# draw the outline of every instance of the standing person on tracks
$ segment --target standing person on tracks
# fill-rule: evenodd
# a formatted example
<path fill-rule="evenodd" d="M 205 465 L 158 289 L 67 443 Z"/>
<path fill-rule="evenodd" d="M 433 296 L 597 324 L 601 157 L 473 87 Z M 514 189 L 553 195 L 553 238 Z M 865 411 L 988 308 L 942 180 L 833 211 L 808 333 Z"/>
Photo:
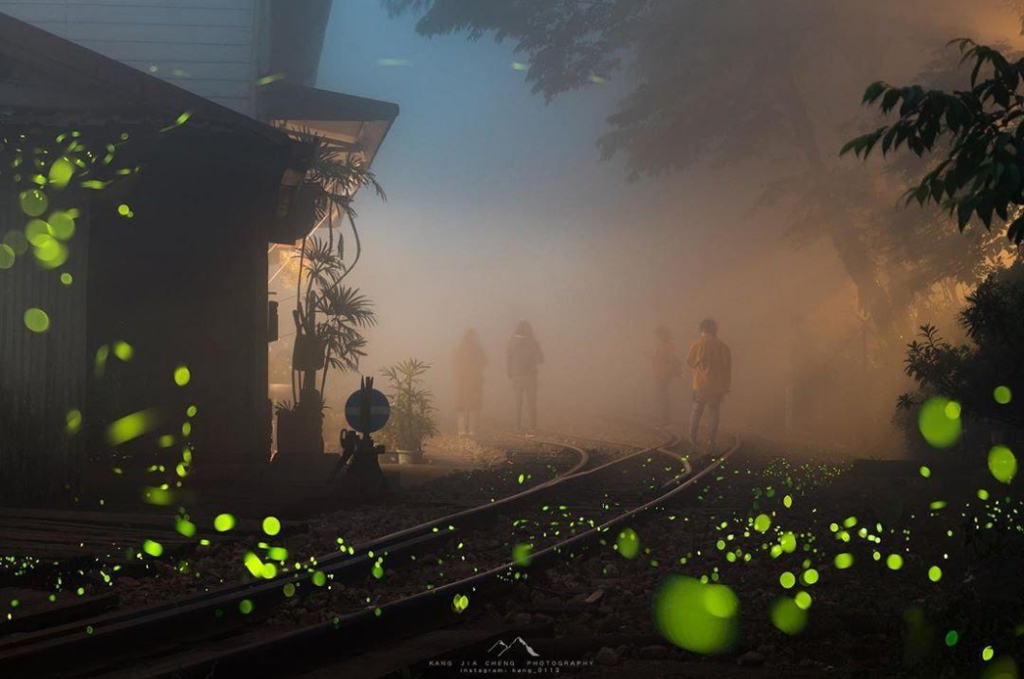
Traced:
<path fill-rule="evenodd" d="M 721 403 L 731 388 L 731 352 L 727 345 L 718 338 L 716 320 L 707 317 L 699 325 L 700 334 L 690 347 L 686 363 L 693 371 L 693 395 L 694 403 L 690 420 L 690 442 L 694 447 L 698 447 L 698 435 L 702 418 L 706 409 L 708 413 L 708 450 L 713 453 L 715 449 L 715 441 L 719 424 Z"/>
<path fill-rule="evenodd" d="M 453 370 L 456 383 L 456 406 L 458 421 L 458 436 L 474 436 L 478 430 L 483 391 L 483 374 L 486 363 L 486 357 L 475 329 L 470 328 L 466 330 L 462 339 L 453 356 Z"/>
<path fill-rule="evenodd" d="M 538 368 L 544 359 L 539 343 L 536 339 L 531 324 L 525 320 L 518 323 L 508 345 L 507 360 L 507 372 L 514 389 L 517 411 L 517 430 L 523 431 L 523 409 L 525 400 L 527 427 L 527 431 L 531 433 L 536 429 L 537 419 L 537 409 L 536 404 L 538 384 Z"/>
<path fill-rule="evenodd" d="M 672 422 L 671 393 L 672 381 L 676 378 L 682 377 L 682 364 L 677 355 L 677 351 L 670 332 L 665 326 L 660 326 L 654 331 L 655 341 L 654 352 L 651 356 L 655 390 L 656 418 L 658 426 L 667 426 Z"/>

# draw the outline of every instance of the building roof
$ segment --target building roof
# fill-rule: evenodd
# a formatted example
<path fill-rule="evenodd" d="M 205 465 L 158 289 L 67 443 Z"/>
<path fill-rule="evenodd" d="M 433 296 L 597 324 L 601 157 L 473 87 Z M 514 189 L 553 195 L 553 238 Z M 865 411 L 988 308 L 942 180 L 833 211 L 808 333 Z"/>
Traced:
<path fill-rule="evenodd" d="M 175 116 L 189 110 L 193 120 L 223 123 L 272 144 L 289 148 L 297 143 L 282 131 L 124 64 L 0 12 L 0 80 L 18 64 L 61 82 L 69 83 L 76 89 L 90 92 L 90 96 L 80 99 L 74 91 L 65 99 L 33 96 L 33 84 L 24 82 L 14 85 L 24 97 L 4 97 L 0 102 L 0 114 L 6 109 L 32 109 L 41 114 L 54 113 L 62 111 L 90 112 L 143 118 Z"/>
<path fill-rule="evenodd" d="M 349 150 L 361 153 L 367 165 L 371 164 L 400 110 L 397 104 L 304 86 L 285 79 L 262 87 L 259 94 L 259 111 L 263 119 L 274 121 L 293 127 L 306 128 L 347 146 Z"/>

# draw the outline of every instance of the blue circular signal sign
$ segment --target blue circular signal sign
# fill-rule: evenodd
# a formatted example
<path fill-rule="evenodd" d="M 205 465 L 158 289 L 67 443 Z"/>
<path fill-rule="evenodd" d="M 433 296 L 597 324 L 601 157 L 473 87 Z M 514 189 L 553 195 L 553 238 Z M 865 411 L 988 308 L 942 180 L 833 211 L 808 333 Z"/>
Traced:
<path fill-rule="evenodd" d="M 345 406 L 345 414 L 347 422 L 354 430 L 364 434 L 369 434 L 384 428 L 390 416 L 390 405 L 386 396 L 378 390 L 370 388 L 356 390 L 348 399 Z"/>

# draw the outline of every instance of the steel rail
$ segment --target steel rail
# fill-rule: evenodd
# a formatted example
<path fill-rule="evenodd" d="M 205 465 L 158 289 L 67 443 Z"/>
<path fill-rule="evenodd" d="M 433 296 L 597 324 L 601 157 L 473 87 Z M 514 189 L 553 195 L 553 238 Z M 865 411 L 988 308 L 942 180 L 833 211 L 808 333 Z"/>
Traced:
<path fill-rule="evenodd" d="M 265 600 L 271 596 L 279 596 L 282 586 L 287 583 L 299 584 L 310 580 L 312 576 L 309 572 L 283 574 L 273 579 L 235 585 L 143 608 L 111 613 L 11 638 L 0 640 L 0 667 L 11 663 L 19 664 L 39 654 L 62 653 L 88 645 L 101 645 L 114 642 L 117 637 L 141 632 L 146 629 L 199 615 L 245 599 Z M 349 574 L 362 576 L 372 560 L 368 553 L 385 552 L 392 556 L 418 549 L 429 543 L 453 538 L 456 531 L 439 529 L 459 520 L 463 525 L 554 487 L 570 479 L 580 478 L 664 447 L 660 445 L 643 448 L 589 470 L 581 471 L 589 462 L 589 454 L 581 448 L 563 442 L 532 438 L 527 440 L 576 452 L 580 459 L 569 470 L 543 483 L 507 497 L 448 515 L 374 539 L 359 546 L 352 555 L 335 553 L 315 561 L 319 570 L 337 580 Z"/>
<path fill-rule="evenodd" d="M 215 666 L 221 670 L 237 670 L 231 663 L 247 664 L 257 662 L 271 653 L 282 651 L 294 652 L 298 648 L 309 648 L 311 644 L 318 644 L 334 632 L 342 632 L 346 641 L 353 641 L 371 633 L 378 635 L 422 624 L 427 614 L 439 614 L 441 619 L 454 621 L 459 617 L 450 610 L 453 595 L 473 593 L 474 598 L 483 598 L 486 592 L 504 590 L 516 580 L 503 577 L 520 567 L 511 561 L 484 572 L 388 603 L 340 616 L 333 621 L 315 624 L 181 661 L 168 658 L 146 668 L 133 668 L 132 675 L 141 678 L 187 675 Z M 669 489 L 657 497 L 583 532 L 544 548 L 531 556 L 527 571 L 543 570 L 557 563 L 566 550 L 576 547 L 584 549 L 600 539 L 601 535 L 620 527 L 642 514 L 663 504 L 718 468 L 738 451 L 742 440 L 737 436 L 732 446 L 718 458 L 712 458 L 707 466 L 681 483 L 678 476 L 661 486 L 661 490 Z M 679 439 L 654 449 L 682 459 L 677 453 L 667 449 Z M 687 469 L 693 470 L 687 460 Z"/>

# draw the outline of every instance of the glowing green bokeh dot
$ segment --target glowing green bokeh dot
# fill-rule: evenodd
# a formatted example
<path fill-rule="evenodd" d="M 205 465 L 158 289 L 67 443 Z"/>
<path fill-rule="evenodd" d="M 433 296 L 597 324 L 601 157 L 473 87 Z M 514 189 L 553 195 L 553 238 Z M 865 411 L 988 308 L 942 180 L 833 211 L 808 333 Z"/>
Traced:
<path fill-rule="evenodd" d="M 805 610 L 809 609 L 812 603 L 812 598 L 807 592 L 801 591 L 794 596 L 794 602 L 800 609 Z"/>
<path fill-rule="evenodd" d="M 803 582 L 809 585 L 812 585 L 818 582 L 819 578 L 818 571 L 812 568 L 805 570 L 802 576 Z"/>
<path fill-rule="evenodd" d="M 796 582 L 796 578 L 794 574 L 788 571 L 781 573 L 779 580 L 782 587 L 786 589 L 789 589 L 795 586 Z"/>
<path fill-rule="evenodd" d="M 890 554 L 886 559 L 886 564 L 888 568 L 895 571 L 901 569 L 904 561 L 902 556 L 898 554 Z"/>
<path fill-rule="evenodd" d="M 31 332 L 38 333 L 44 333 L 50 328 L 50 319 L 46 312 L 41 309 L 33 307 L 28 309 L 24 313 L 23 320 L 25 325 Z"/>
<path fill-rule="evenodd" d="M 126 342 L 122 341 L 118 341 L 113 344 L 113 352 L 118 359 L 125 362 L 130 361 L 134 354 L 134 350 L 132 346 Z"/>
<path fill-rule="evenodd" d="M 920 475 L 925 478 L 930 478 L 931 474 L 930 468 L 926 466 L 921 466 L 919 470 Z"/>
<path fill-rule="evenodd" d="M 143 551 L 153 557 L 160 557 L 163 553 L 163 547 L 161 543 L 148 539 L 143 542 Z"/>
<path fill-rule="evenodd" d="M 250 573 L 252 575 L 258 578 L 263 576 L 263 562 L 256 554 L 248 550 L 243 557 L 243 563 Z"/>
<path fill-rule="evenodd" d="M 160 420 L 159 412 L 155 409 L 143 410 L 120 418 L 109 425 L 107 429 L 107 440 L 110 445 L 117 446 L 146 434 L 156 428 Z"/>
<path fill-rule="evenodd" d="M 186 366 L 182 365 L 176 368 L 174 372 L 174 381 L 177 385 L 182 387 L 187 385 L 190 381 L 191 377 L 190 369 Z"/>
<path fill-rule="evenodd" d="M 762 533 L 766 532 L 771 526 L 771 521 L 770 517 L 765 514 L 761 514 L 756 517 L 754 524 L 754 529 Z"/>
<path fill-rule="evenodd" d="M 1009 484 L 1017 474 L 1017 461 L 1012 451 L 1006 445 L 997 445 L 992 447 L 988 455 L 988 467 L 992 475 L 999 481 L 1003 483 Z"/>
<path fill-rule="evenodd" d="M 190 521 L 183 519 L 178 519 L 175 525 L 177 532 L 186 537 L 193 537 L 196 533 L 197 530 L 195 524 Z"/>
<path fill-rule="evenodd" d="M 14 266 L 16 259 L 16 254 L 13 248 L 6 244 L 2 244 L 0 247 L 0 270 L 6 270 L 11 268 Z"/>
<path fill-rule="evenodd" d="M 778 629 L 788 635 L 797 635 L 806 627 L 808 615 L 792 598 L 783 597 L 776 600 L 771 606 L 770 615 L 773 625 Z"/>
<path fill-rule="evenodd" d="M 640 541 L 639 537 L 634 530 L 630 528 L 626 528 L 621 531 L 617 539 L 616 545 L 619 553 L 627 559 L 634 559 L 638 554 L 640 547 Z"/>
<path fill-rule="evenodd" d="M 995 656 L 994 649 L 990 646 L 986 646 L 982 652 L 982 657 L 983 661 L 988 662 Z"/>
<path fill-rule="evenodd" d="M 526 567 L 530 564 L 532 553 L 533 544 L 525 543 L 519 543 L 514 546 L 512 550 L 512 556 L 515 563 L 521 567 Z"/>
<path fill-rule="evenodd" d="M 994 389 L 993 395 L 994 399 L 998 404 L 1005 405 L 1011 402 L 1012 398 L 1012 393 L 1009 387 L 1005 386 L 999 386 Z"/>
<path fill-rule="evenodd" d="M 215 517 L 214 524 L 215 529 L 219 532 L 225 532 L 234 528 L 237 522 L 234 516 L 226 512 Z"/>
<path fill-rule="evenodd" d="M 321 571 L 316 571 L 312 577 L 312 581 L 315 586 L 321 587 L 326 584 L 326 575 Z"/>
<path fill-rule="evenodd" d="M 75 219 L 67 212 L 58 211 L 51 214 L 47 220 L 51 228 L 52 234 L 55 238 L 65 241 L 69 240 L 74 236 L 75 230 Z"/>
<path fill-rule="evenodd" d="M 19 203 L 22 210 L 28 216 L 36 217 L 42 214 L 46 211 L 48 204 L 48 199 L 44 192 L 37 189 L 31 189 L 19 193 Z"/>
<path fill-rule="evenodd" d="M 197 407 L 194 405 L 188 407 L 186 411 L 186 415 L 189 417 L 194 417 L 197 413 Z"/>
<path fill-rule="evenodd" d="M 66 415 L 66 431 L 70 434 L 74 434 L 79 431 L 82 423 L 82 413 L 76 409 L 69 410 Z"/>
<path fill-rule="evenodd" d="M 65 157 L 60 157 L 51 166 L 48 173 L 48 182 L 58 188 L 65 188 L 70 181 L 75 171 L 75 167 L 73 163 Z"/>
<path fill-rule="evenodd" d="M 795 535 L 791 532 L 785 532 L 780 541 L 780 545 L 785 553 L 792 553 L 796 550 L 797 544 Z"/>
<path fill-rule="evenodd" d="M 10 230 L 3 237 L 3 244 L 11 248 L 15 255 L 21 255 L 27 252 L 29 244 L 24 235 L 19 230 Z"/>
<path fill-rule="evenodd" d="M 959 638 L 958 632 L 955 630 L 950 630 L 945 636 L 945 644 L 949 647 L 955 646 L 958 642 Z"/>
<path fill-rule="evenodd" d="M 270 536 L 275 536 L 279 534 L 281 529 L 281 523 L 276 517 L 268 516 L 263 521 L 262 528 L 265 533 Z"/>
<path fill-rule="evenodd" d="M 48 242 L 53 240 L 53 231 L 49 224 L 45 221 L 40 219 L 33 219 L 28 222 L 25 228 L 25 237 L 29 244 L 35 247 L 40 247 Z"/>
<path fill-rule="evenodd" d="M 935 448 L 944 449 L 951 447 L 960 439 L 962 432 L 962 423 L 959 417 L 960 411 L 960 405 L 943 397 L 931 397 L 921 407 L 918 418 L 918 424 L 920 432 L 927 442 Z"/>
<path fill-rule="evenodd" d="M 461 594 L 457 594 L 453 597 L 452 606 L 452 610 L 455 612 L 460 614 L 468 608 L 469 602 L 469 596 Z"/>
<path fill-rule="evenodd" d="M 70 286 L 73 282 L 73 277 L 71 273 L 63 272 L 60 277 L 61 283 L 66 286 Z"/>
<path fill-rule="evenodd" d="M 284 595 L 289 598 L 293 597 L 296 591 L 296 587 L 293 583 L 289 582 L 284 585 L 283 590 Z"/>
<path fill-rule="evenodd" d="M 929 568 L 928 573 L 929 579 L 933 582 L 938 582 L 942 577 L 942 569 L 938 566 L 934 565 Z"/>
<path fill-rule="evenodd" d="M 739 600 L 728 586 L 716 584 L 704 584 L 692 578 L 681 576 L 670 576 L 662 585 L 655 595 L 654 608 L 655 623 L 661 633 L 668 641 L 685 650 L 705 654 L 715 654 L 729 651 L 737 642 L 739 629 L 738 624 Z"/>
<path fill-rule="evenodd" d="M 852 554 L 848 553 L 841 553 L 836 556 L 834 560 L 835 567 L 841 570 L 849 568 L 854 564 L 854 558 Z"/>
<path fill-rule="evenodd" d="M 239 611 L 244 615 L 248 615 L 253 611 L 254 607 L 253 602 L 249 599 L 244 599 L 239 602 Z"/>

